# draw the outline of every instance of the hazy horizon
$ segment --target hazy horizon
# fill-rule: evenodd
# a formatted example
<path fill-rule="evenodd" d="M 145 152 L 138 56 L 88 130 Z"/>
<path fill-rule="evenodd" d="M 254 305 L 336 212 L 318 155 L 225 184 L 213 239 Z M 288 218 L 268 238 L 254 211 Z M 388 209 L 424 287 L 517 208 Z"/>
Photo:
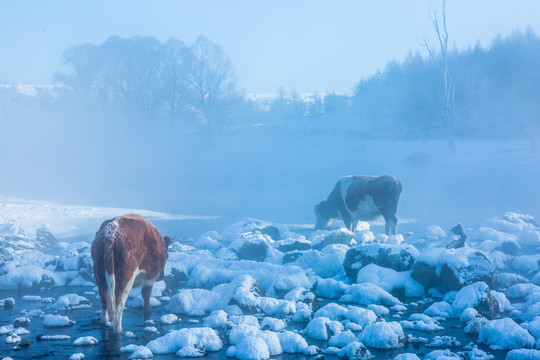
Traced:
<path fill-rule="evenodd" d="M 62 53 L 70 46 L 87 43 L 99 45 L 112 35 L 130 38 L 137 35 L 154 37 L 163 42 L 172 36 L 191 45 L 200 34 L 221 46 L 232 62 L 240 89 L 248 93 L 276 93 L 280 87 L 289 92 L 292 88 L 299 92 L 348 92 L 362 79 L 383 68 L 390 61 L 402 61 L 409 53 L 419 51 L 426 54 L 420 43 L 424 37 L 434 42 L 434 32 L 428 16 L 432 1 L 420 1 L 372 3 L 349 1 L 333 3 L 307 1 L 260 3 L 245 1 L 226 3 L 215 1 L 162 1 L 152 4 L 142 1 L 119 1 L 115 2 L 93 1 L 67 3 L 54 0 L 49 2 L 29 1 L 8 1 L 3 3 L 4 13 L 0 42 L 5 50 L 0 61 L 0 83 L 15 84 L 48 84 L 54 82 L 54 74 L 65 70 L 62 61 Z M 479 44 L 487 47 L 497 35 L 506 36 L 516 29 L 540 32 L 540 3 L 533 1 L 484 1 L 450 1 L 447 5 L 449 45 L 460 50 Z"/>

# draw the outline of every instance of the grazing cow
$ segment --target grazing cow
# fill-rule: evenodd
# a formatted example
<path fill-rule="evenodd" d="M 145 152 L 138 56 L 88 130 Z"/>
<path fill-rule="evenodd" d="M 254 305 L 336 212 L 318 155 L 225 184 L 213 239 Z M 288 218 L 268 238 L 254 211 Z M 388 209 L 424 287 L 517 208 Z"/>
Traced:
<path fill-rule="evenodd" d="M 359 220 L 365 221 L 374 219 L 381 215 L 384 217 L 386 234 L 391 235 L 397 233 L 397 219 L 396 215 L 397 207 L 402 188 L 401 182 L 394 177 L 385 175 L 377 177 L 373 176 L 357 176 L 351 175 L 342 178 L 336 185 L 326 200 L 321 202 L 315 206 L 316 228 L 326 228 L 334 218 L 341 218 L 348 229 L 352 231 L 356 229 Z"/>
<path fill-rule="evenodd" d="M 145 320 L 149 319 L 151 314 L 150 297 L 154 281 L 163 278 L 163 271 L 168 255 L 167 251 L 172 239 L 167 236 L 163 238 L 157 229 L 146 219 L 138 215 L 131 214 L 104 221 L 97 233 L 91 249 L 95 277 L 99 290 L 102 311 L 101 320 L 104 324 L 111 320 L 115 333 L 122 332 L 122 316 L 125 303 L 132 287 L 142 286 L 142 296 L 144 300 L 144 314 Z"/>

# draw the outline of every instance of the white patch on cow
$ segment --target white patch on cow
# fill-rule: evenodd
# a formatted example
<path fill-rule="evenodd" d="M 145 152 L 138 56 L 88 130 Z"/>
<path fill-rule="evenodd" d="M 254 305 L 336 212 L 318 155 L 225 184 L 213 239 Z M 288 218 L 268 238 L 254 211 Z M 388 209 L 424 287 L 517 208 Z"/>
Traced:
<path fill-rule="evenodd" d="M 360 184 L 362 187 L 366 185 L 373 178 L 369 177 L 364 177 L 360 178 L 349 175 L 349 176 L 344 177 L 341 181 L 340 189 L 342 198 L 349 213 L 352 218 L 358 220 L 370 220 L 375 218 L 381 215 L 380 208 L 377 206 L 375 204 L 372 196 L 367 195 L 360 201 L 356 210 L 352 211 L 347 205 L 345 200 L 348 193 L 353 182 L 356 184 Z"/>
<path fill-rule="evenodd" d="M 114 274 L 110 274 L 105 270 L 105 277 L 107 285 L 107 290 L 109 302 L 109 312 L 111 315 L 109 320 L 109 314 L 107 313 L 104 314 L 102 309 L 102 321 L 107 322 L 114 319 L 116 316 L 116 310 L 115 291 L 116 285 L 115 278 Z"/>
<path fill-rule="evenodd" d="M 352 217 L 359 219 L 371 219 L 376 217 L 380 215 L 380 208 L 377 206 L 375 204 L 372 196 L 366 195 L 363 200 L 359 202 L 357 210 L 355 212 L 351 212 Z"/>
<path fill-rule="evenodd" d="M 122 332 L 122 321 L 123 313 L 126 301 L 133 286 L 135 280 L 140 273 L 144 272 L 144 270 L 142 271 L 137 267 L 133 273 L 122 293 L 120 299 L 113 322 L 115 332 Z"/>
<path fill-rule="evenodd" d="M 115 218 L 105 226 L 104 233 L 105 237 L 112 240 L 116 239 L 120 234 L 121 230 L 118 222 L 118 218 Z"/>

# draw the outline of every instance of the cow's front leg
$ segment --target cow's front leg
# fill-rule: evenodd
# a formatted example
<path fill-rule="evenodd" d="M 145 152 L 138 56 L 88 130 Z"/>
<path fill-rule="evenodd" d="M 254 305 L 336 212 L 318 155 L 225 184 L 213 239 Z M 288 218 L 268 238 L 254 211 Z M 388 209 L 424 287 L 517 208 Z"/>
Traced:
<path fill-rule="evenodd" d="M 355 232 L 357 228 L 358 224 L 358 220 L 353 218 L 351 221 L 351 226 L 349 230 L 352 232 Z"/>
<path fill-rule="evenodd" d="M 151 308 L 150 304 L 150 300 L 153 284 L 150 284 L 150 285 L 142 287 L 141 294 L 143 298 L 144 302 L 144 319 L 145 321 L 150 319 L 152 311 Z"/>
<path fill-rule="evenodd" d="M 384 216 L 385 220 L 385 231 L 386 235 L 397 235 L 397 217 L 394 215 L 390 215 L 388 216 Z"/>

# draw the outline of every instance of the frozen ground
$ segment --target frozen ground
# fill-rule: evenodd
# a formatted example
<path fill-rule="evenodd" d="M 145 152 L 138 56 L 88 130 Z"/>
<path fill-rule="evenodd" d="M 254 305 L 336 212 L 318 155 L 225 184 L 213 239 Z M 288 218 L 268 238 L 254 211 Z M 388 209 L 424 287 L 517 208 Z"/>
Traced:
<path fill-rule="evenodd" d="M 413 358 L 411 354 L 427 359 L 536 359 L 540 354 L 536 348 L 540 340 L 540 286 L 538 253 L 540 233 L 533 216 L 508 212 L 484 221 L 476 227 L 467 229 L 469 237 L 465 247 L 446 249 L 456 236 L 435 225 L 425 226 L 423 231 L 388 237 L 362 222 L 355 235 L 340 227 L 340 221 L 327 231 L 250 219 L 232 224 L 221 231 L 206 232 L 196 239 L 184 239 L 173 244 L 165 271 L 165 281 L 155 284 L 153 295 L 153 322 L 143 323 L 137 290 L 132 291 L 124 319 L 124 332 L 119 339 L 95 322 L 99 312 L 96 289 L 92 282 L 89 242 L 63 242 L 39 229 L 39 240 L 20 231 L 4 233 L 2 259 L 0 266 L 0 352 L 14 359 L 49 356 L 66 358 L 83 354 L 88 358 L 141 358 L 152 356 L 159 359 L 206 355 L 212 358 L 235 357 L 239 359 L 310 358 L 323 354 L 327 358 L 361 359 L 366 358 Z M 24 241 L 35 246 L 12 248 L 13 244 Z M 48 240 L 48 246 L 41 249 L 35 241 Z M 518 349 L 530 349 L 527 353 L 514 351 Z"/>

